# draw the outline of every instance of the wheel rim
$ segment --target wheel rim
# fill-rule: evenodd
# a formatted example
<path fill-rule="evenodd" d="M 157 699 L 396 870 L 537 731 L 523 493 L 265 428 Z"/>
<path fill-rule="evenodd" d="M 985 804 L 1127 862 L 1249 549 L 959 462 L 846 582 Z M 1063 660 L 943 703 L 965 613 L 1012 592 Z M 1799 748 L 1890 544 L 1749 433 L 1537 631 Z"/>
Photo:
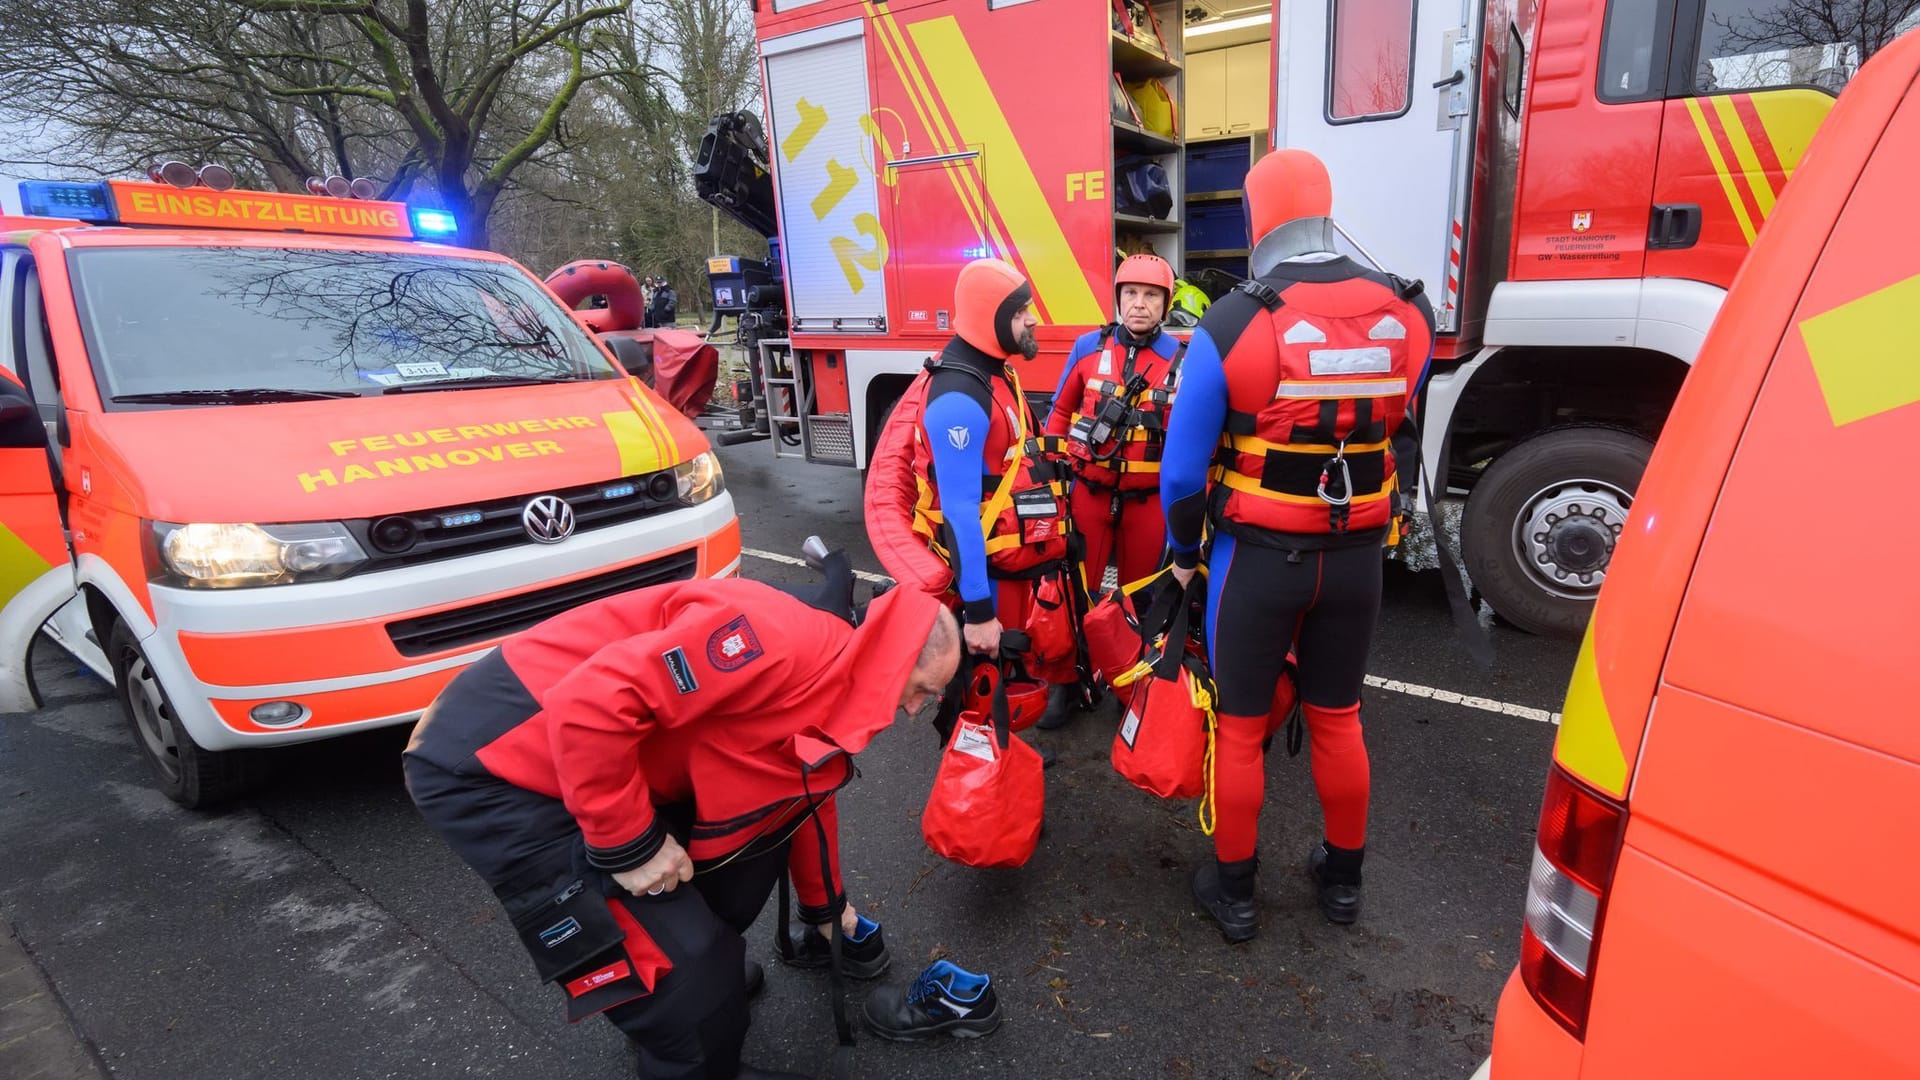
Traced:
<path fill-rule="evenodd" d="M 1608 566 L 1632 503 L 1632 495 L 1617 485 L 1591 478 L 1558 482 L 1535 493 L 1525 503 L 1514 524 L 1514 544 L 1517 557 L 1535 583 L 1553 596 L 1575 600 L 1592 600 L 1604 582 Z"/>
<path fill-rule="evenodd" d="M 147 752 L 170 781 L 179 779 L 179 747 L 169 715 L 169 707 L 156 676 L 144 657 L 133 652 L 126 666 L 127 700 L 137 731 Z"/>

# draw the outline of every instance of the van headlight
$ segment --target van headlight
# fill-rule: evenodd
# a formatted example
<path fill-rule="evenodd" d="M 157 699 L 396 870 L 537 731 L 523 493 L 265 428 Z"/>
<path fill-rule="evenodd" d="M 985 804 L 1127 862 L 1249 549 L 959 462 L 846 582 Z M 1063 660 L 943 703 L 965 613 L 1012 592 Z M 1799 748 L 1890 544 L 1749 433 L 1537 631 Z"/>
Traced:
<path fill-rule="evenodd" d="M 723 472 L 717 457 L 709 450 L 673 468 L 678 487 L 678 500 L 682 505 L 691 506 L 710 500 L 725 490 Z"/>
<path fill-rule="evenodd" d="M 256 524 L 179 524 L 153 522 L 154 553 L 157 557 L 157 581 L 197 588 L 226 588 L 284 584 L 339 578 L 367 561 L 367 555 L 352 534 L 340 523 Z"/>

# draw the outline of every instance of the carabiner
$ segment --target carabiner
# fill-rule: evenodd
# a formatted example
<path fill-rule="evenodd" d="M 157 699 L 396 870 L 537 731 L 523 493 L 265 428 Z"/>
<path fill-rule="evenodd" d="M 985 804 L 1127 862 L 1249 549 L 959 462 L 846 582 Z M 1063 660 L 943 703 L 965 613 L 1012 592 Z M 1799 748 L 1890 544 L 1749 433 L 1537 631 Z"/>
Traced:
<path fill-rule="evenodd" d="M 1316 493 L 1324 502 L 1334 507 L 1341 507 L 1349 504 L 1353 494 L 1352 482 L 1350 468 L 1344 457 L 1345 439 L 1338 444 L 1335 456 L 1329 459 L 1324 463 Z M 1336 467 L 1340 470 L 1342 494 L 1337 498 L 1328 494 L 1328 484 L 1331 477 L 1331 470 Z"/>

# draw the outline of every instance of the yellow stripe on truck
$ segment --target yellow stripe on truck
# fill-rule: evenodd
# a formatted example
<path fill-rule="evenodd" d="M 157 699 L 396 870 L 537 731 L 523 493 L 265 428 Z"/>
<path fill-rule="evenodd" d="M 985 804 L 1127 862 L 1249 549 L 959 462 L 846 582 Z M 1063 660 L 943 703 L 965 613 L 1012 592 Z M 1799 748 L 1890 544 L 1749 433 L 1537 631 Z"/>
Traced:
<path fill-rule="evenodd" d="M 615 442 L 620 456 L 620 475 L 629 476 L 658 470 L 679 462 L 677 444 L 650 404 L 636 394 L 631 399 L 632 411 L 603 413 L 602 420 Z"/>
<path fill-rule="evenodd" d="M 1749 100 L 1763 127 L 1765 136 L 1786 177 L 1791 178 L 1819 127 L 1831 111 L 1835 100 L 1831 95 L 1810 89 L 1756 91 L 1749 96 Z"/>
<path fill-rule="evenodd" d="M 1733 178 L 1727 162 L 1721 154 L 1713 129 L 1696 98 L 1687 98 L 1685 105 L 1703 145 L 1705 151 L 1747 243 L 1751 245 L 1755 239 L 1757 231 Z"/>
<path fill-rule="evenodd" d="M 1590 621 L 1576 661 L 1562 713 L 1562 718 L 1554 752 L 1556 760 L 1571 773 L 1600 791 L 1621 799 L 1626 795 L 1627 766 L 1609 711 L 1603 698 L 1594 647 L 1594 628 Z"/>
<path fill-rule="evenodd" d="M 1008 226 L 1015 247 L 1026 266 L 1036 293 L 1043 297 L 1051 322 L 1072 325 L 1099 325 L 1106 317 L 1077 261 L 1017 138 L 989 87 L 978 62 L 956 19 L 948 16 L 915 23 L 907 28 L 966 144 L 990 148 L 993 164 L 990 174 L 983 171 L 992 203 Z"/>

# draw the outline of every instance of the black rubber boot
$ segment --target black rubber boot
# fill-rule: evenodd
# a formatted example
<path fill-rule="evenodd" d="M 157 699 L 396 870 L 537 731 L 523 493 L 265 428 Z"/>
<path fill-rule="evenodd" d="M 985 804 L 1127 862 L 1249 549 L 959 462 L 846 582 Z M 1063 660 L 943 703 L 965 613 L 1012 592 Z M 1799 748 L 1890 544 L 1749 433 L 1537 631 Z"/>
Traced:
<path fill-rule="evenodd" d="M 1235 862 L 1221 862 L 1215 858 L 1207 860 L 1197 867 L 1192 878 L 1192 890 L 1196 899 L 1217 924 L 1226 940 L 1234 944 L 1245 942 L 1256 936 L 1258 928 L 1258 908 L 1253 894 L 1258 861 L 1257 857 Z"/>
<path fill-rule="evenodd" d="M 1323 913 L 1330 922 L 1341 925 L 1353 924 L 1357 919 L 1361 905 L 1361 868 L 1365 848 L 1345 849 L 1324 842 L 1311 850 L 1308 867 L 1316 886 L 1318 902 Z"/>
<path fill-rule="evenodd" d="M 1054 730 L 1067 726 L 1079 711 L 1077 688 L 1070 684 L 1056 684 L 1050 688 L 1047 707 L 1042 716 L 1036 723 L 1036 727 L 1043 730 Z"/>

